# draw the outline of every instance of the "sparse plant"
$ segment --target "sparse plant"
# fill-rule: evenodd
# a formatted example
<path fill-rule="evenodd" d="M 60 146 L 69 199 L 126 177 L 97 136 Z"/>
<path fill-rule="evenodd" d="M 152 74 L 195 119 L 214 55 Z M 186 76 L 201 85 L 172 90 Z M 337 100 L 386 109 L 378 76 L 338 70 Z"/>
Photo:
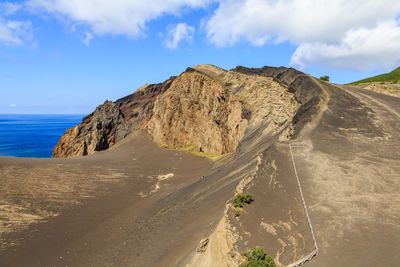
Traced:
<path fill-rule="evenodd" d="M 379 83 L 382 85 L 383 85 L 386 83 L 384 82 Z"/>
<path fill-rule="evenodd" d="M 391 83 L 394 84 L 398 84 L 398 80 L 395 80 Z"/>
<path fill-rule="evenodd" d="M 246 258 L 246 262 L 245 262 L 240 266 L 245 267 L 274 267 L 276 266 L 274 261 L 271 256 L 267 255 L 265 251 L 262 247 L 257 247 L 251 249 L 244 253 L 244 255 Z"/>
<path fill-rule="evenodd" d="M 246 204 L 250 204 L 254 199 L 252 194 L 246 193 L 248 194 L 241 194 L 237 195 L 233 201 L 233 206 L 236 207 L 242 207 Z"/>
<path fill-rule="evenodd" d="M 240 214 L 239 210 L 236 210 L 234 213 L 234 217 L 236 217 L 240 216 Z"/>
<path fill-rule="evenodd" d="M 320 76 L 320 80 L 327 81 L 329 82 L 330 78 L 328 75 L 324 75 L 326 76 Z"/>

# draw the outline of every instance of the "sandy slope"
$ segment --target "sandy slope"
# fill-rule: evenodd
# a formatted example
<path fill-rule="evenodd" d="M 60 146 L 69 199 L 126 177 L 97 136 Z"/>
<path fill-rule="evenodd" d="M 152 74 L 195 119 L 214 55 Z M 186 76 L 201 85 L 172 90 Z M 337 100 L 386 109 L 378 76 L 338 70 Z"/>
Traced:
<path fill-rule="evenodd" d="M 1 229 L 0 266 L 185 266 L 204 261 L 210 266 L 236 265 L 242 258 L 239 253 L 256 245 L 263 246 L 281 267 L 300 259 L 314 249 L 292 166 L 287 141 L 279 143 L 278 138 L 286 129 L 275 131 L 268 126 L 273 122 L 267 119 L 258 126 L 247 129 L 235 153 L 213 162 L 183 152 L 161 149 L 148 141 L 146 136 L 139 132 L 135 138 L 130 138 L 112 149 L 86 157 L 49 160 L 0 158 L 0 225 Z M 304 121 L 311 121 L 293 144 L 293 152 L 319 248 L 319 255 L 305 266 L 395 266 L 399 262 L 400 226 L 399 168 L 400 156 L 400 103 L 398 98 L 349 88 L 348 93 L 327 83 L 318 83 L 325 95 L 319 106 L 321 113 Z M 252 192 L 256 201 L 241 210 L 241 215 L 236 219 L 229 201 L 237 191 Z M 196 247 L 203 238 L 211 239 L 205 254 L 196 253 Z"/>
<path fill-rule="evenodd" d="M 114 149 L 91 156 L 72 159 L 36 159 L 0 158 L 0 204 L 0 225 L 1 231 L 0 266 L 38 266 L 51 265 L 88 266 L 96 263 L 108 265 L 113 264 L 119 265 L 127 261 L 124 255 L 137 256 L 138 251 L 132 254 L 131 247 L 140 242 L 136 229 L 130 229 L 132 224 L 139 226 L 141 213 L 159 199 L 198 179 L 209 171 L 211 166 L 210 161 L 183 152 L 161 149 L 148 141 L 144 134 L 138 133 L 135 137 Z"/>
<path fill-rule="evenodd" d="M 360 89 L 359 90 L 348 87 L 347 91 L 361 100 L 361 105 L 356 105 L 340 108 L 340 103 L 331 103 L 328 110 L 315 130 L 301 140 L 304 145 L 294 149 L 295 158 L 297 162 L 299 173 L 304 183 L 305 193 L 319 248 L 319 254 L 308 266 L 397 266 L 400 261 L 400 165 L 400 119 L 399 115 L 400 99 Z M 356 116 L 360 109 L 367 109 L 369 116 Z"/>

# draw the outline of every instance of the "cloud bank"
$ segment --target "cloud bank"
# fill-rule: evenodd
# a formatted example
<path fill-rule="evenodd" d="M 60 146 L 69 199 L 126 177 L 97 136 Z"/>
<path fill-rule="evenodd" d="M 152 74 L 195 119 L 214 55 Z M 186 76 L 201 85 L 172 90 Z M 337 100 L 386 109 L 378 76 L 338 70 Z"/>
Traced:
<path fill-rule="evenodd" d="M 95 34 L 120 34 L 135 37 L 144 33 L 146 29 L 146 23 L 164 15 L 178 15 L 185 10 L 189 10 L 206 7 L 211 1 L 211 0 L 113 0 L 104 0 L 100 1 L 96 0 L 29 0 L 27 3 L 31 8 L 53 14 L 73 23 L 88 25 Z"/>
<path fill-rule="evenodd" d="M 220 47 L 231 46 L 239 42 L 246 42 L 260 47 L 268 42 L 278 43 L 287 41 L 299 47 L 292 57 L 291 64 L 303 68 L 313 64 L 323 65 L 332 68 L 342 68 L 362 70 L 379 67 L 390 67 L 400 63 L 400 48 L 399 22 L 397 18 L 400 13 L 400 0 L 332 0 L 328 1 L 314 0 L 246 0 L 242 1 L 228 0 L 221 0 L 219 6 L 206 24 L 207 35 L 211 42 Z"/>
<path fill-rule="evenodd" d="M 332 0 L 326 1 L 314 0 L 146 0 L 28 0 L 21 4 L 0 3 L 0 42 L 12 45 L 21 45 L 30 34 L 32 27 L 30 21 L 12 20 L 8 18 L 26 6 L 35 12 L 43 12 L 70 24 L 74 27 L 83 27 L 83 41 L 87 46 L 96 35 L 124 35 L 130 37 L 145 36 L 149 21 L 168 15 L 177 16 L 199 9 L 214 8 L 209 15 L 201 20 L 207 41 L 218 47 L 230 47 L 240 42 L 256 46 L 262 46 L 268 43 L 279 44 L 287 41 L 297 47 L 290 61 L 291 65 L 302 68 L 317 65 L 329 68 L 341 68 L 357 70 L 366 70 L 378 68 L 390 68 L 400 64 L 400 0 Z M 182 41 L 192 42 L 195 28 L 183 22 L 167 28 L 165 44 L 169 49 L 176 49 Z"/>

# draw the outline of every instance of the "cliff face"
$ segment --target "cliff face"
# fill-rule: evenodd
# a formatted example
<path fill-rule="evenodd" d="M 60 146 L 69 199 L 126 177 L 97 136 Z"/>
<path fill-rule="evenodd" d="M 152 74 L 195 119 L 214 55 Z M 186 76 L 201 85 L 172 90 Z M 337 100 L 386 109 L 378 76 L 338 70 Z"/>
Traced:
<path fill-rule="evenodd" d="M 187 146 L 193 146 L 197 151 L 218 155 L 233 152 L 242 137 L 247 125 L 247 120 L 242 117 L 243 113 L 242 106 L 236 97 L 228 90 L 222 86 L 219 82 L 204 74 L 191 70 L 180 75 L 173 83 L 167 92 L 157 98 L 154 107 L 154 113 L 146 128 L 146 130 L 152 138 L 155 143 L 165 147 L 181 148 Z"/>
<path fill-rule="evenodd" d="M 284 139 L 297 135 L 303 126 L 317 113 L 324 98 L 322 88 L 314 78 L 293 69 L 266 67 L 259 69 L 252 69 L 241 67 L 228 71 L 211 65 L 200 65 L 189 69 L 177 77 L 172 77 L 163 83 L 143 86 L 134 93 L 118 100 L 114 103 L 107 101 L 92 113 L 83 119 L 82 123 L 66 131 L 53 151 L 53 157 L 68 157 L 86 155 L 109 148 L 135 130 L 141 129 L 147 132 L 154 142 L 162 147 L 183 148 L 214 155 L 219 155 L 235 152 L 245 132 L 258 134 L 262 131 L 271 135 L 280 135 Z"/>
<path fill-rule="evenodd" d="M 247 68 L 239 66 L 233 70 L 244 75 L 257 75 L 270 78 L 275 82 L 287 88 L 287 92 L 292 93 L 295 100 L 299 105 L 294 117 L 292 119 L 291 126 L 292 128 L 288 134 L 291 138 L 296 138 L 305 125 L 313 120 L 323 108 L 323 104 L 327 102 L 327 94 L 323 88 L 324 84 L 325 83 L 306 74 L 291 68 L 286 68 L 282 67 L 276 68 L 272 67 L 254 68 Z"/>
<path fill-rule="evenodd" d="M 150 85 L 146 85 L 139 89 L 134 93 L 118 100 L 114 103 L 108 100 L 102 105 L 96 108 L 94 112 L 84 118 L 83 122 L 72 128 L 67 130 L 53 150 L 53 157 L 57 158 L 78 156 L 82 156 L 92 154 L 96 151 L 100 151 L 108 148 L 112 146 L 117 142 L 121 140 L 134 130 L 139 129 L 141 123 L 147 120 L 151 117 L 155 100 L 158 95 L 163 93 L 168 89 L 175 77 L 172 77 L 163 83 Z"/>
<path fill-rule="evenodd" d="M 123 115 L 118 107 L 114 102 L 106 101 L 104 104 L 96 108 L 94 112 L 83 119 L 82 123 L 72 128 L 67 130 L 53 150 L 54 157 L 67 157 L 73 155 L 85 155 L 111 147 L 117 141 L 125 137 L 128 131 L 124 123 Z"/>

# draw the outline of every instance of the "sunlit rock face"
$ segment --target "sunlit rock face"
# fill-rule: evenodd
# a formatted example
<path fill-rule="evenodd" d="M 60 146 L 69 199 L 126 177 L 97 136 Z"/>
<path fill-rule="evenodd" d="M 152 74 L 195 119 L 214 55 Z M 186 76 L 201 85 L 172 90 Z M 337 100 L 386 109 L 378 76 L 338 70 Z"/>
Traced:
<path fill-rule="evenodd" d="M 108 101 L 96 108 L 94 112 L 83 119 L 82 123 L 66 131 L 53 151 L 53 157 L 68 157 L 88 155 L 111 147 L 135 130 L 144 130 L 154 142 L 163 147 L 179 149 L 183 148 L 216 156 L 235 152 L 245 132 L 250 133 L 262 130 L 263 134 L 279 135 L 282 141 L 297 135 L 301 129 L 319 109 L 324 95 L 318 81 L 311 77 L 294 69 L 269 67 L 255 69 L 240 67 L 227 71 L 212 65 L 199 65 L 188 69 L 177 77 L 172 77 L 163 83 L 143 86 L 134 93 L 114 102 Z"/>

